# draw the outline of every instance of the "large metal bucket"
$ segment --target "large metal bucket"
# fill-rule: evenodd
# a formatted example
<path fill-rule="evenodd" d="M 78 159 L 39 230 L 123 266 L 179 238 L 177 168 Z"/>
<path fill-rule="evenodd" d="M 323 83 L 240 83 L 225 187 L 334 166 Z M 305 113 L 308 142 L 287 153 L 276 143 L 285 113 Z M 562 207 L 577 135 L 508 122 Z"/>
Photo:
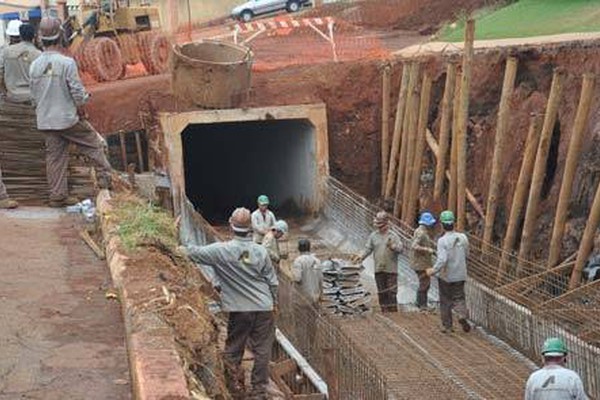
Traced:
<path fill-rule="evenodd" d="M 233 108 L 238 107 L 248 98 L 250 86 L 253 55 L 250 49 L 236 44 L 214 40 L 205 39 L 200 41 L 173 46 L 172 69 L 172 88 L 177 98 L 186 103 L 190 103 L 203 108 Z"/>

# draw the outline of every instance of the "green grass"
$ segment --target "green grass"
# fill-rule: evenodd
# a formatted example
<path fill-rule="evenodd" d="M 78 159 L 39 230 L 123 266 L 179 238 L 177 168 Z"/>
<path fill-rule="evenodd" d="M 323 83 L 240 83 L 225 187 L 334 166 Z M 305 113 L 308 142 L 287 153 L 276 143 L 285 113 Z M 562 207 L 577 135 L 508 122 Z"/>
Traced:
<path fill-rule="evenodd" d="M 115 199 L 116 206 L 113 214 L 118 226 L 118 234 L 124 247 L 128 250 L 133 250 L 140 244 L 151 242 L 159 242 L 171 248 L 177 247 L 177 230 L 173 219 L 164 211 L 158 207 L 134 197 L 123 196 Z"/>
<path fill-rule="evenodd" d="M 485 9 L 475 15 L 476 23 L 476 31 L 475 36 L 477 40 L 528 37 L 577 32 L 587 32 L 600 31 L 600 0 L 520 0 L 503 8 L 497 9 Z M 454 42 L 463 41 L 465 16 L 453 25 L 446 25 L 439 33 L 439 40 Z"/>

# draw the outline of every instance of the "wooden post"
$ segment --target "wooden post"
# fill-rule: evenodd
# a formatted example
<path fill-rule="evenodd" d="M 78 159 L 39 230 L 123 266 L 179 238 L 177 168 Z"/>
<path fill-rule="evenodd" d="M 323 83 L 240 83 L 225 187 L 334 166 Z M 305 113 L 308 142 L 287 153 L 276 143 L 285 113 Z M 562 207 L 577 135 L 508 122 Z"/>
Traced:
<path fill-rule="evenodd" d="M 572 191 L 573 180 L 577 169 L 577 164 L 580 154 L 584 134 L 587 126 L 595 81 L 595 75 L 591 74 L 584 74 L 579 103 L 575 119 L 573 131 L 565 164 L 565 169 L 558 201 L 548 259 L 547 268 L 551 268 L 559 262 L 562 239 L 567 216 L 567 212 Z"/>
<path fill-rule="evenodd" d="M 573 269 L 569 284 L 569 290 L 577 288 L 580 284 L 583 269 L 592 250 L 594 242 L 594 238 L 597 229 L 600 223 L 600 185 L 599 183 L 595 196 L 580 245 L 577 255 L 574 269 Z"/>
<path fill-rule="evenodd" d="M 410 67 L 406 62 L 403 66 L 401 82 L 396 110 L 395 120 L 390 157 L 385 190 L 385 199 L 390 198 L 392 194 L 396 180 L 396 175 L 398 163 L 398 159 L 401 142 L 402 128 L 406 106 L 406 101 Z"/>
<path fill-rule="evenodd" d="M 426 71 L 423 77 L 420 99 L 418 125 L 416 133 L 417 135 L 415 146 L 415 152 L 412 165 L 409 167 L 411 171 L 410 175 L 411 179 L 409 187 L 410 191 L 407 208 L 407 213 L 406 220 L 410 226 L 413 226 L 415 218 L 415 212 L 418 205 L 419 197 L 419 192 L 421 172 L 421 168 L 426 139 L 426 135 L 429 112 L 431 89 L 432 83 L 431 78 Z"/>
<path fill-rule="evenodd" d="M 450 182 L 448 200 L 448 205 L 447 209 L 456 212 L 457 184 L 457 158 L 458 154 L 457 143 L 459 115 L 460 91 L 461 81 L 462 79 L 460 73 L 457 74 L 456 85 L 454 95 L 454 106 L 453 113 L 452 134 L 451 146 L 450 169 Z"/>
<path fill-rule="evenodd" d="M 451 118 L 453 109 L 452 104 L 454 94 L 456 78 L 456 65 L 450 61 L 447 66 L 447 70 L 444 93 L 442 101 L 442 113 L 440 125 L 439 142 L 439 153 L 437 157 L 433 197 L 435 202 L 439 201 L 441 197 L 445 180 L 446 160 L 450 136 Z"/>
<path fill-rule="evenodd" d="M 391 67 L 387 65 L 383 68 L 382 81 L 382 121 L 381 144 L 381 195 L 384 196 L 385 194 L 386 181 L 388 169 L 388 165 L 390 149 L 389 138 L 390 101 L 390 97 L 391 91 L 390 87 L 391 73 Z"/>
<path fill-rule="evenodd" d="M 563 82 L 564 74 L 559 69 L 555 69 L 545 115 L 533 172 L 522 235 L 521 240 L 521 245 L 519 251 L 519 258 L 523 260 L 528 257 L 533 239 L 533 235 L 536 221 L 540 195 L 546 172 L 546 164 L 552 136 L 557 117 L 558 109 L 563 87 Z M 518 271 L 521 269 L 519 265 Z"/>
<path fill-rule="evenodd" d="M 407 91 L 406 109 L 404 117 L 401 142 L 402 144 L 400 151 L 396 181 L 395 200 L 394 215 L 399 218 L 401 213 L 401 207 L 405 206 L 401 202 L 404 186 L 404 179 L 407 166 L 408 146 L 409 148 L 410 127 L 411 113 L 415 113 L 415 99 L 420 67 L 419 63 L 412 63 L 409 75 L 409 79 Z"/>
<path fill-rule="evenodd" d="M 143 173 L 145 169 L 144 166 L 143 153 L 141 139 L 140 134 L 141 133 L 136 131 L 135 134 L 136 148 L 138 160 L 138 164 L 139 172 Z"/>
<path fill-rule="evenodd" d="M 498 114 L 497 128 L 496 131 L 491 175 L 489 184 L 483 240 L 485 248 L 492 240 L 493 227 L 495 219 L 497 206 L 497 199 L 501 181 L 503 158 L 505 147 L 505 138 L 507 129 L 510 110 L 510 100 L 512 97 L 516 76 L 517 66 L 517 59 L 511 56 L 507 59 L 506 64 L 504 80 Z"/>
<path fill-rule="evenodd" d="M 402 220 L 406 221 L 410 192 L 411 175 L 415 152 L 418 122 L 418 112 L 420 101 L 418 85 L 418 75 L 417 80 L 414 90 L 414 92 L 408 114 L 408 139 L 406 153 L 406 160 L 404 169 L 405 171 L 403 180 L 402 195 Z"/>
<path fill-rule="evenodd" d="M 529 190 L 529 184 L 533 170 L 537 150 L 539 141 L 541 122 L 541 115 L 537 114 L 532 116 L 526 141 L 526 145 L 520 171 L 513 198 L 507 227 L 503 243 L 501 261 L 497 275 L 496 284 L 500 286 L 502 277 L 508 266 L 509 256 L 513 249 L 515 242 L 518 224 Z"/>
<path fill-rule="evenodd" d="M 457 141 L 457 186 L 456 227 L 458 231 L 464 231 L 466 226 L 466 194 L 467 164 L 467 131 L 469 108 L 469 96 L 471 76 L 471 68 L 474 52 L 473 47 L 475 27 L 474 20 L 468 19 L 465 29 L 465 38 L 463 59 L 459 117 Z"/>
<path fill-rule="evenodd" d="M 119 138 L 121 154 L 122 163 L 123 167 L 123 171 L 126 172 L 127 170 L 128 163 L 127 162 L 126 139 L 125 134 L 124 132 L 119 132 Z"/>

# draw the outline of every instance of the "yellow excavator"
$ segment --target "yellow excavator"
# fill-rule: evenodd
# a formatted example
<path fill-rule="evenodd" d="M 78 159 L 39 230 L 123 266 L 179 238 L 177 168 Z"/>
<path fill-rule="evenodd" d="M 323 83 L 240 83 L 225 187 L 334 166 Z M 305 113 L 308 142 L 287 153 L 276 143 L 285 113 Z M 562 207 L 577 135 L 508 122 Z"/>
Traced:
<path fill-rule="evenodd" d="M 87 72 L 98 81 L 114 81 L 122 78 L 126 70 L 126 66 L 142 63 L 149 74 L 159 74 L 167 71 L 170 46 L 167 36 L 161 31 L 160 13 L 157 7 L 152 7 L 139 3 L 133 6 L 131 1 L 126 2 L 111 0 L 97 0 L 91 5 L 82 2 L 80 11 L 78 16 L 70 16 L 64 23 L 68 48 L 77 61 L 80 70 Z"/>

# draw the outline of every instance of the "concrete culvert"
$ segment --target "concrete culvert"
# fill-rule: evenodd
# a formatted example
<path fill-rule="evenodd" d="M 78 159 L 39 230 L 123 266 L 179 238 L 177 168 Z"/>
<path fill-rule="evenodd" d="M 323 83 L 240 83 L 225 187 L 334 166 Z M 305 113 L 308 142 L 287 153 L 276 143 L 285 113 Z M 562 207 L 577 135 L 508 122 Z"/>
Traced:
<path fill-rule="evenodd" d="M 272 202 L 271 206 L 281 214 L 294 215 L 309 213 L 317 195 L 317 163 L 315 151 L 315 128 L 307 119 L 294 119 L 290 120 L 267 120 L 189 125 L 182 133 L 186 190 L 187 196 L 197 209 L 211 222 L 225 222 L 235 206 L 243 206 L 253 209 L 256 205 L 256 197 L 261 194 L 268 194 Z"/>

